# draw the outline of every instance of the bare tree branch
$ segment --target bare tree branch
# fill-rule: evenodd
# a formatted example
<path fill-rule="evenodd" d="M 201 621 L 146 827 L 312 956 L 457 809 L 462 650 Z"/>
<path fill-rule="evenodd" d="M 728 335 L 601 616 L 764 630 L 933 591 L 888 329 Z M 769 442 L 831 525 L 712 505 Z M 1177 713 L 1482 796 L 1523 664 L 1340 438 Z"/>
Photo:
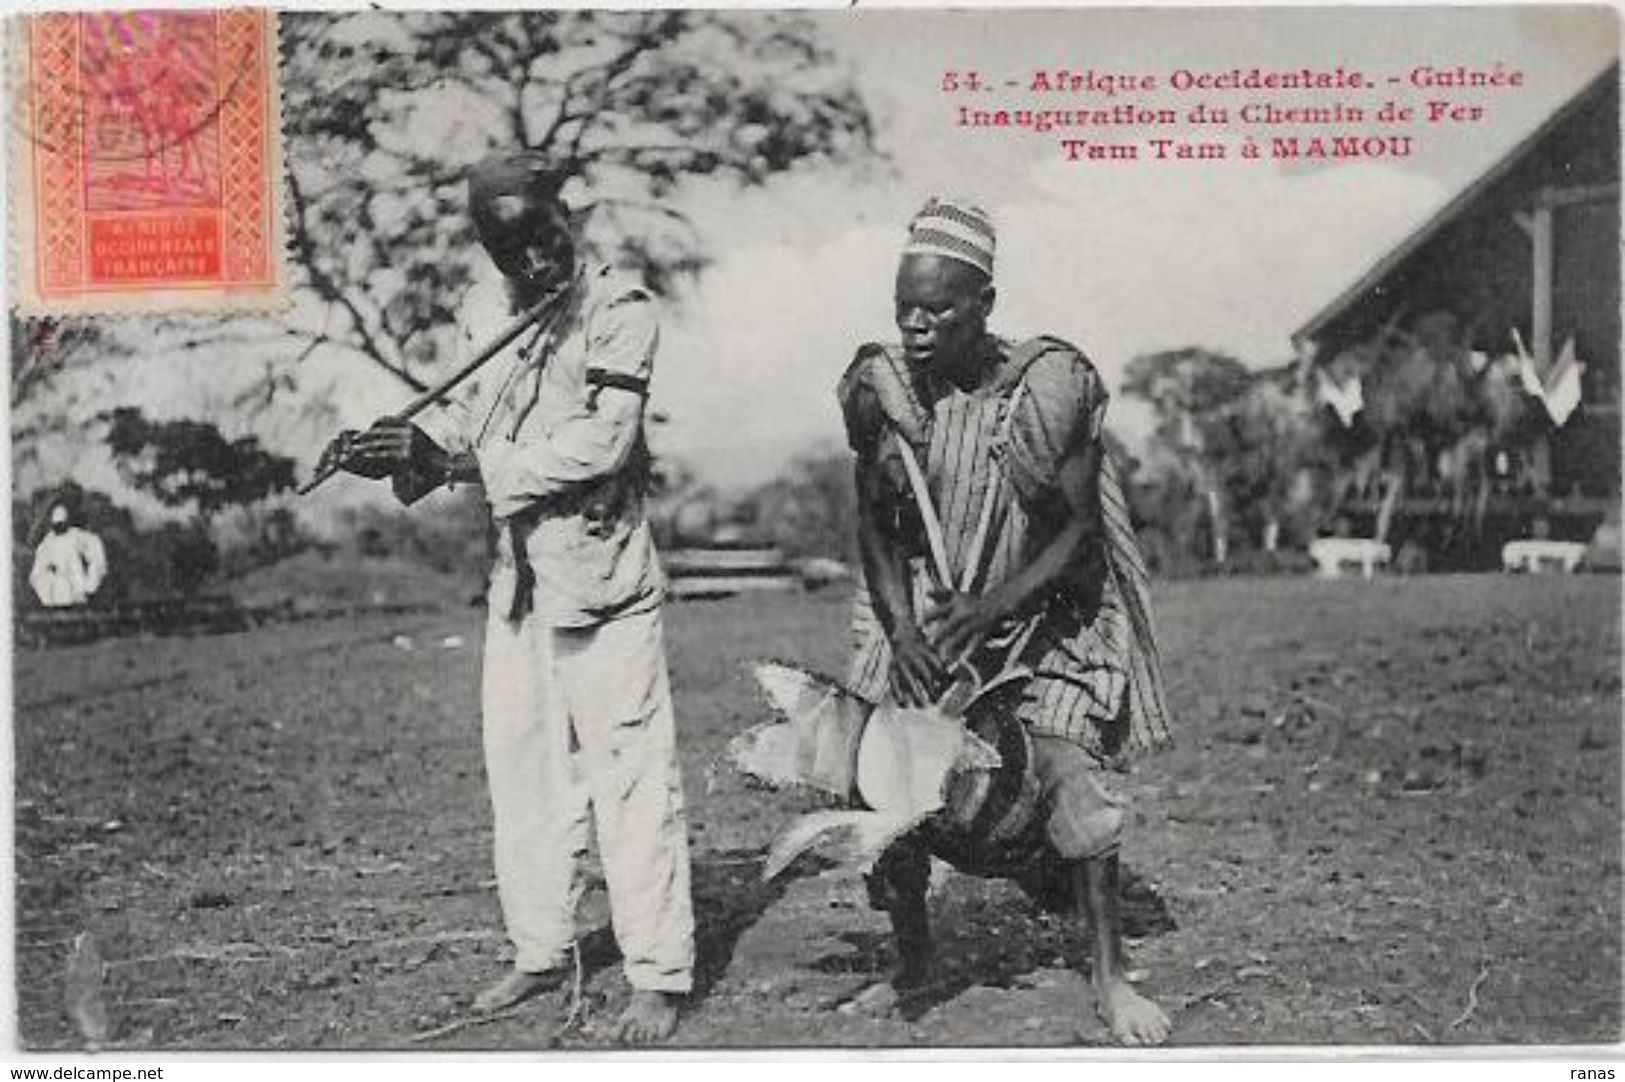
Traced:
<path fill-rule="evenodd" d="M 342 308 L 349 316 L 352 328 L 360 343 L 359 351 L 381 368 L 405 383 L 417 393 L 422 393 L 428 386 L 385 357 L 380 344 L 369 331 L 364 318 L 352 299 L 320 266 L 308 228 L 308 207 L 301 195 L 297 178 L 290 173 L 287 184 L 294 210 L 295 238 L 301 257 L 301 264 L 312 287 L 323 299 Z"/>

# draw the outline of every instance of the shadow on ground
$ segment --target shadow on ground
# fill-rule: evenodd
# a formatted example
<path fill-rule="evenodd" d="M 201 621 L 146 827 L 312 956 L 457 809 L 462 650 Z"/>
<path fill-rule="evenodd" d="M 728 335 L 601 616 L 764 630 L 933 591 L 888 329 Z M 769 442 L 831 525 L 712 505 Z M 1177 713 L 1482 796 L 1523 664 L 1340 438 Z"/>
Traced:
<path fill-rule="evenodd" d="M 900 1017 L 912 1023 L 974 987 L 1013 988 L 1038 971 L 1068 968 L 1091 977 L 1089 930 L 1084 917 L 1041 906 L 1003 880 L 955 876 L 932 900 L 932 923 L 937 946 L 937 977 L 928 988 L 906 998 L 899 1006 Z M 895 958 L 889 930 L 843 932 L 836 937 L 847 949 L 809 960 L 806 967 L 818 973 L 884 978 Z M 1144 941 L 1178 928 L 1164 900 L 1142 875 L 1123 867 L 1120 901 L 1125 938 Z"/>

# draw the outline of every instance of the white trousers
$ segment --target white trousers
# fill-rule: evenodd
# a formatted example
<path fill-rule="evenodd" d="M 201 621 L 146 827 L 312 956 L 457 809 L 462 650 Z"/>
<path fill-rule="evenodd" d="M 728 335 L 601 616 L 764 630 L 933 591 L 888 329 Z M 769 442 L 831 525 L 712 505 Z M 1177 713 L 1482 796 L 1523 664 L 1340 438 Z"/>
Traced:
<path fill-rule="evenodd" d="M 515 625 L 494 605 L 486 629 L 482 696 L 485 754 L 495 821 L 495 866 L 501 905 L 520 971 L 539 972 L 561 965 L 575 936 L 575 909 L 583 888 L 579 866 L 589 847 L 589 828 L 595 828 L 609 895 L 614 930 L 629 983 L 636 989 L 682 993 L 692 986 L 693 928 L 686 829 L 660 609 L 626 616 L 589 628 L 554 628 L 533 615 Z"/>

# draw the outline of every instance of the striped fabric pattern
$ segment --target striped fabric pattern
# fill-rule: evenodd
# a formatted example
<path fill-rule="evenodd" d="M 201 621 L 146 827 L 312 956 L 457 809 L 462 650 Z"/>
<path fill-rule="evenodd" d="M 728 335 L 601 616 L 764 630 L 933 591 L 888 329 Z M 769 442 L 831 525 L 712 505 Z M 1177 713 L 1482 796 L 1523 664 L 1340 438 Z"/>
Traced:
<path fill-rule="evenodd" d="M 1036 670 L 1019 713 L 1032 732 L 1064 737 L 1105 760 L 1167 744 L 1170 736 L 1160 661 L 1150 617 L 1149 578 L 1132 531 L 1118 467 L 1109 454 L 1103 456 L 1100 489 L 1109 571 L 1097 617 L 1066 634 L 1036 634 L 1024 660 Z M 1011 394 L 978 396 L 952 391 L 933 406 L 923 470 L 942 525 L 951 571 L 959 579 L 973 543 L 988 485 L 1003 471 L 1016 483 L 1003 485 L 994 506 L 994 523 L 978 582 L 984 590 L 1009 579 L 1036 554 L 1031 520 L 1015 492 L 1053 485 L 1054 465 L 1075 440 L 1099 438 L 1103 397 L 1092 401 L 1088 388 L 1050 380 L 1044 371 L 1062 366 L 1033 365 L 1032 379 L 1018 401 L 1007 447 L 999 446 L 1004 410 L 1011 407 Z M 849 688 L 874 702 L 885 694 L 891 653 L 867 592 L 860 586 L 854 600 L 854 653 L 848 675 Z M 925 611 L 932 578 L 924 561 L 917 561 L 914 576 L 916 611 Z M 1095 378 L 1088 366 L 1068 366 Z"/>
<path fill-rule="evenodd" d="M 1127 652 L 1131 663 L 1129 689 L 1129 751 L 1149 751 L 1172 742 L 1162 665 L 1150 604 L 1149 574 L 1132 529 L 1118 464 L 1109 452 L 1103 456 L 1100 483 L 1103 523 L 1110 559 L 1110 569 L 1123 604 L 1134 648 Z"/>
<path fill-rule="evenodd" d="M 993 456 L 1003 417 L 1005 401 L 994 397 L 980 398 L 955 391 L 943 398 L 934 409 L 930 440 L 923 463 L 929 488 L 942 526 L 950 570 L 957 583 L 969 573 L 985 584 L 1003 581 L 1009 575 L 1011 550 L 1007 544 L 989 544 L 983 554 L 972 553 L 988 488 L 998 482 L 998 469 Z M 1001 484 L 993 508 L 993 522 L 1000 523 L 1010 503 L 1008 487 Z M 974 555 L 980 555 L 985 568 L 971 570 L 967 565 Z M 1009 531 L 994 531 L 991 538 L 1007 539 Z M 985 565 L 991 555 L 992 566 Z"/>
<path fill-rule="evenodd" d="M 928 255 L 950 258 L 972 265 L 988 276 L 992 277 L 996 243 L 995 232 L 990 217 L 982 209 L 964 201 L 932 198 L 917 214 L 911 223 L 904 255 Z"/>

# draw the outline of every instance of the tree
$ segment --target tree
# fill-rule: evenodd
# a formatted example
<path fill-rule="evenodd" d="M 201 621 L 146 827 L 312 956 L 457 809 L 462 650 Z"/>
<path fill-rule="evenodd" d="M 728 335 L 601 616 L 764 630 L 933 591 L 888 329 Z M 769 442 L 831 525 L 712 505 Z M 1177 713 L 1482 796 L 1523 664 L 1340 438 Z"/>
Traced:
<path fill-rule="evenodd" d="M 91 531 L 103 542 L 108 558 L 108 576 L 91 604 L 172 597 L 196 592 L 220 567 L 219 553 L 207 530 L 197 521 L 186 523 L 166 522 L 152 529 L 142 529 L 131 512 L 105 493 L 70 482 L 36 490 L 29 497 L 12 499 L 12 545 L 13 597 L 20 606 L 33 607 L 36 602 L 28 582 L 34 551 L 48 528 L 50 508 L 60 504 L 68 509 L 75 522 Z"/>
<path fill-rule="evenodd" d="M 1316 421 L 1310 399 L 1299 381 L 1295 365 L 1251 374 L 1245 391 L 1218 409 L 1208 428 L 1207 456 L 1224 490 L 1226 503 L 1248 538 L 1261 540 L 1265 550 L 1274 551 L 1284 528 L 1306 542 L 1326 509 L 1322 504 L 1335 460 Z"/>
<path fill-rule="evenodd" d="M 753 490 L 744 499 L 739 510 L 752 522 L 756 532 L 791 556 L 817 556 L 856 562 L 857 510 L 851 454 L 844 448 L 811 450 L 796 457 L 776 479 Z"/>
<path fill-rule="evenodd" d="M 1244 365 L 1228 355 L 1195 347 L 1137 356 L 1126 366 L 1122 391 L 1150 403 L 1158 420 L 1151 439 L 1156 453 L 1149 464 L 1166 473 L 1182 474 L 1182 485 L 1168 486 L 1172 490 L 1187 486 L 1200 494 L 1211 522 L 1213 558 L 1222 563 L 1226 557 L 1228 516 L 1224 481 L 1217 462 L 1234 438 L 1227 411 L 1249 387 L 1252 378 Z M 1187 535 L 1187 523 L 1171 541 L 1187 548 L 1195 539 Z"/>
<path fill-rule="evenodd" d="M 1510 354 L 1495 358 L 1473 351 L 1476 331 L 1449 310 L 1430 310 L 1404 324 L 1399 311 L 1368 337 L 1341 350 L 1325 367 L 1340 383 L 1359 379 L 1366 408 L 1348 426 L 1323 419 L 1322 429 L 1341 469 L 1343 488 L 1363 497 L 1382 496 L 1373 530 L 1378 539 L 1386 538 L 1405 496 L 1416 494 L 1445 498 L 1449 512 L 1434 543 L 1441 550 L 1476 543 L 1495 487 L 1522 482 L 1538 488 L 1548 475 L 1545 458 L 1551 425 L 1538 400 L 1525 391 L 1519 356 Z"/>
<path fill-rule="evenodd" d="M 9 315 L 11 432 L 13 485 L 28 467 L 41 467 L 41 444 L 52 440 L 77 445 L 84 420 L 80 413 L 85 404 L 85 387 L 70 385 L 82 382 L 66 377 L 91 372 L 102 360 L 126 356 L 129 351 L 103 321 L 91 319 L 25 319 Z M 41 400 L 54 397 L 47 406 Z"/>
<path fill-rule="evenodd" d="M 853 84 L 806 17 L 780 12 L 350 12 L 288 12 L 281 16 L 288 208 L 294 303 L 290 311 L 257 317 L 169 316 L 54 324 L 12 321 L 13 460 L 53 484 L 76 469 L 79 432 L 113 403 L 130 402 L 126 370 L 104 360 L 124 354 L 207 356 L 218 399 L 190 410 L 203 419 L 252 417 L 261 436 L 307 442 L 341 420 L 334 394 L 298 394 L 301 364 L 316 355 L 421 388 L 438 377 L 453 354 L 454 323 L 480 260 L 467 220 L 464 183 L 469 166 L 496 148 L 544 150 L 571 179 L 564 196 L 580 210 L 592 254 L 630 259 L 662 290 L 701 270 L 708 255 L 694 225 L 666 204 L 694 177 L 754 187 L 802 165 L 859 163 L 876 153 L 868 113 Z"/>
<path fill-rule="evenodd" d="M 528 12 L 301 13 L 284 15 L 285 105 L 293 248 L 301 303 L 285 330 L 306 343 L 301 358 L 325 347 L 357 356 L 418 390 L 445 354 L 458 303 L 471 282 L 474 251 L 464 206 L 467 168 L 496 147 L 540 150 L 584 191 L 588 238 L 597 250 L 637 262 L 658 289 L 703 265 L 704 253 L 690 223 L 658 202 L 688 177 L 724 177 L 752 186 L 806 161 L 847 160 L 873 151 L 865 106 L 803 18 L 779 13 L 534 11 Z"/>
<path fill-rule="evenodd" d="M 227 508 L 250 508 L 266 498 L 294 488 L 294 460 L 264 450 L 255 436 L 227 440 L 214 425 L 192 420 L 152 421 L 135 408 L 121 406 L 102 415 L 108 426 L 106 441 L 121 475 L 135 488 L 152 496 L 168 508 L 189 508 L 205 523 Z"/>

